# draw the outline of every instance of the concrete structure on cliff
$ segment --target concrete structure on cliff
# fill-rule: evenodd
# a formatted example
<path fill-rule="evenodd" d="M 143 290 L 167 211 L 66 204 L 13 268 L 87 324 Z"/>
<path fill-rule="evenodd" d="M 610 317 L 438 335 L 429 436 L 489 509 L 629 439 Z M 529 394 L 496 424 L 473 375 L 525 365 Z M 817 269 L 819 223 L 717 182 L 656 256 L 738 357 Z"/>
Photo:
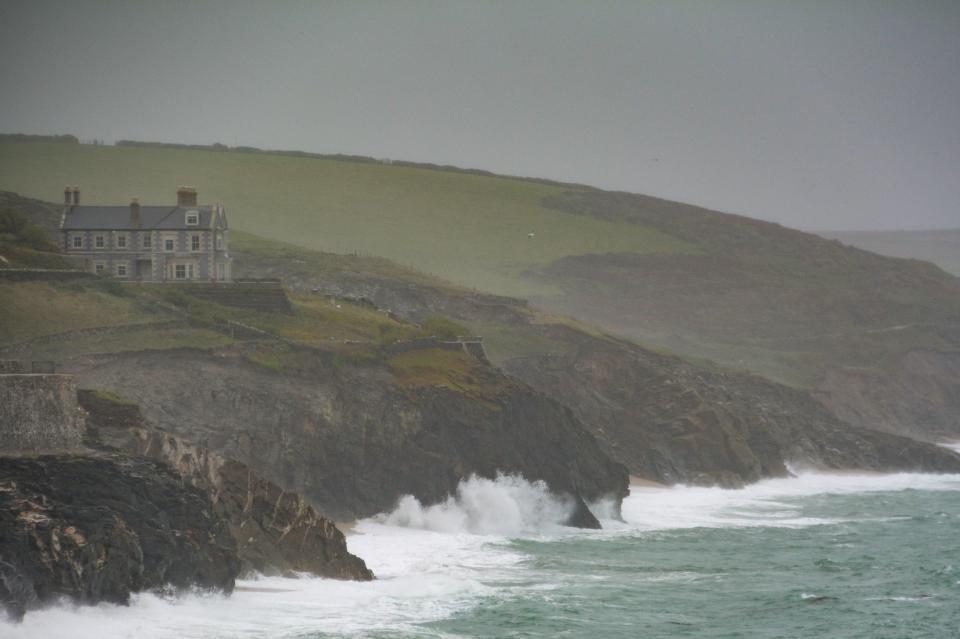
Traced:
<path fill-rule="evenodd" d="M 60 227 L 63 250 L 69 256 L 79 259 L 87 270 L 99 275 L 125 280 L 147 282 L 179 281 L 230 282 L 232 262 L 228 250 L 228 228 L 226 211 L 222 205 L 198 205 L 196 188 L 182 186 L 178 188 L 176 205 L 144 206 L 135 198 L 127 206 L 80 205 L 80 187 L 69 186 L 64 189 L 64 209 Z"/>
<path fill-rule="evenodd" d="M 82 414 L 78 407 L 74 379 L 71 375 L 62 375 L 49 372 L 33 372 L 38 370 L 53 371 L 48 362 L 29 364 L 17 361 L 0 360 L 0 456 L 11 454 L 32 454 L 46 452 L 75 450 L 81 446 L 85 429 Z"/>

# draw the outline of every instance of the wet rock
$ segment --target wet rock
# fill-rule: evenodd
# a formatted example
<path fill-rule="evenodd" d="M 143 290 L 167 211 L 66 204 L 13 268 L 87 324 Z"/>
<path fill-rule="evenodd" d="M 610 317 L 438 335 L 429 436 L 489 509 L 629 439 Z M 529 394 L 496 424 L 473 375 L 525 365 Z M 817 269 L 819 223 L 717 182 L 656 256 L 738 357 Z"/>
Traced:
<path fill-rule="evenodd" d="M 253 472 L 287 490 L 301 494 L 327 516 L 346 521 L 390 510 L 402 495 L 411 494 L 425 504 L 439 503 L 455 492 L 460 481 L 474 474 L 491 479 L 502 473 L 519 474 L 531 481 L 544 480 L 553 492 L 591 502 L 607 498 L 618 503 L 627 493 L 627 470 L 609 458 L 573 413 L 557 402 L 479 362 L 469 373 L 472 381 L 468 391 L 432 384 L 399 385 L 388 367 L 377 362 L 356 365 L 341 360 L 333 364 L 317 353 L 303 353 L 294 369 L 265 374 L 261 368 L 230 352 L 177 351 L 132 353 L 91 359 L 77 368 L 81 384 L 109 390 L 140 405 L 148 419 L 167 428 L 172 435 L 204 443 L 219 456 L 245 463 Z M 198 379 L 205 380 L 201 390 L 195 386 Z"/>
<path fill-rule="evenodd" d="M 17 619 L 30 609 L 63 597 L 87 605 L 102 601 L 125 604 L 132 593 L 150 589 L 195 587 L 230 592 L 240 568 L 235 544 L 224 521 L 214 513 L 207 496 L 195 488 L 182 486 L 181 479 L 161 464 L 116 452 L 85 455 L 68 454 L 0 458 L 0 599 L 8 614 Z"/>
<path fill-rule="evenodd" d="M 93 390 L 82 390 L 78 393 L 80 405 L 87 411 L 87 426 L 95 441 L 121 449 L 126 452 L 149 457 L 167 465 L 186 481 L 210 496 L 214 512 L 225 520 L 237 544 L 237 551 L 244 570 L 268 574 L 311 573 L 319 576 L 342 579 L 369 580 L 374 576 L 361 559 L 348 552 L 345 538 L 332 521 L 320 515 L 298 494 L 286 491 L 256 475 L 245 464 L 225 459 L 202 446 L 198 446 L 148 424 L 138 406 Z"/>

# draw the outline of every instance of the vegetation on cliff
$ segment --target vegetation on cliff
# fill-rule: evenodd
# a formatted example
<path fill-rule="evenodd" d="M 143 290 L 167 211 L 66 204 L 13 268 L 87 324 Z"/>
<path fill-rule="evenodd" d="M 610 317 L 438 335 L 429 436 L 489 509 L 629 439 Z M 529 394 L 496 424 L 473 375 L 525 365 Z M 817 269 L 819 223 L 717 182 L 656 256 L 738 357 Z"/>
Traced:
<path fill-rule="evenodd" d="M 131 194 L 156 203 L 170 200 L 169 186 L 189 178 L 210 199 L 228 202 L 234 227 L 310 249 L 386 257 L 379 267 L 390 272 L 400 263 L 468 288 L 525 297 L 541 307 L 694 360 L 709 360 L 796 387 L 815 390 L 824 403 L 858 425 L 934 439 L 957 436 L 956 401 L 937 402 L 928 410 L 902 370 L 925 352 L 960 359 L 960 291 L 956 278 L 920 261 L 883 257 L 782 226 L 639 195 L 607 192 L 587 187 L 373 159 L 212 147 L 199 149 L 168 145 L 103 146 L 0 140 L 0 169 L 7 187 L 38 197 L 50 197 L 66 183 L 82 183 L 91 200 L 125 202 Z M 956 398 L 958 381 L 941 366 L 923 365 L 911 376 L 939 398 Z M 903 394 L 878 411 L 872 410 L 857 389 L 874 382 Z M 846 383 L 833 384 L 839 373 Z"/>

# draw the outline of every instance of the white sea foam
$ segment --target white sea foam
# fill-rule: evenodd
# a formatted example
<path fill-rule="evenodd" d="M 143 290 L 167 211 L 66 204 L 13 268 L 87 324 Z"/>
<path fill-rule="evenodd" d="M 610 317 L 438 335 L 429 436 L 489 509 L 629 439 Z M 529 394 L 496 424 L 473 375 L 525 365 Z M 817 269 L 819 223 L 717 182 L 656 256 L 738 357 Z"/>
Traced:
<path fill-rule="evenodd" d="M 800 526 L 823 524 L 829 521 L 799 516 L 795 499 L 814 495 L 906 490 L 960 490 L 960 477 L 911 474 L 862 476 L 809 474 L 794 478 L 763 481 L 740 490 L 678 486 L 670 488 L 635 487 L 623 506 L 623 523 L 602 518 L 607 532 L 577 531 L 559 526 L 567 514 L 566 504 L 551 497 L 545 487 L 513 477 L 465 480 L 455 496 L 438 506 L 425 507 L 410 499 L 402 500 L 392 512 L 359 522 L 348 542 L 351 551 L 364 558 L 379 579 L 369 584 L 309 578 L 300 579 L 268 578 L 241 581 L 233 596 L 194 594 L 171 599 L 149 594 L 136 595 L 128 608 L 109 605 L 86 607 L 59 606 L 29 613 L 21 625 L 0 622 L 0 636 L 4 639 L 105 639 L 117 637 L 151 639 L 298 637 L 315 635 L 424 634 L 423 623 L 446 618 L 477 606 L 490 595 L 502 596 L 516 584 L 529 582 L 525 555 L 504 540 L 517 536 L 618 535 L 628 532 L 697 527 Z M 689 579 L 685 574 L 668 574 L 670 580 Z"/>
<path fill-rule="evenodd" d="M 355 635 L 381 631 L 391 634 L 415 632 L 414 625 L 446 617 L 473 606 L 493 590 L 483 582 L 497 581 L 500 587 L 522 577 L 524 557 L 501 542 L 507 537 L 538 534 L 543 531 L 560 529 L 569 512 L 569 504 L 552 496 L 544 484 L 504 475 L 494 480 L 474 478 L 462 482 L 456 494 L 442 504 L 424 507 L 411 497 L 403 498 L 392 512 L 359 522 L 348 540 L 350 550 L 364 559 L 379 579 L 369 584 L 312 578 L 264 578 L 240 581 L 233 596 L 194 594 L 169 599 L 146 593 L 134 597 L 129 608 L 104 604 L 92 607 L 57 606 L 29 613 L 21 625 L 0 624 L 0 637 L 14 639 L 97 639 L 119 637 L 159 639 L 299 637 L 308 632 Z"/>
<path fill-rule="evenodd" d="M 543 481 L 529 482 L 519 475 L 501 475 L 494 480 L 473 476 L 460 483 L 456 493 L 440 504 L 424 506 L 414 497 L 409 495 L 401 499 L 395 509 L 390 513 L 376 518 L 380 523 L 407 528 L 416 528 L 448 533 L 470 533 L 484 535 L 519 536 L 557 530 L 573 513 L 573 502 L 554 496 Z"/>
<path fill-rule="evenodd" d="M 919 490 L 960 490 L 960 475 L 935 475 L 904 473 L 884 475 L 866 475 L 809 473 L 790 478 L 765 480 L 736 490 L 707 487 L 677 486 L 666 488 L 633 487 L 629 498 L 624 501 L 622 511 L 625 523 L 603 522 L 607 528 L 618 531 L 657 530 L 702 527 L 797 527 L 835 523 L 840 520 L 835 520 L 800 516 L 794 499 L 825 494 L 847 494 L 914 489 Z"/>

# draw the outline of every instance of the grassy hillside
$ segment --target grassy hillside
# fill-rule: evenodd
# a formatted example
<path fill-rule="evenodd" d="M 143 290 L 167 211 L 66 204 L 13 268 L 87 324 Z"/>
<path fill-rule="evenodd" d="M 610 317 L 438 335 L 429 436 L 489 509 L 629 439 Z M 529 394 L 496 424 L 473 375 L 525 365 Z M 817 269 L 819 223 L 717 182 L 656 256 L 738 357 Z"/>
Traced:
<path fill-rule="evenodd" d="M 375 264 L 384 278 L 423 280 L 440 277 L 454 286 L 528 298 L 543 308 L 690 358 L 704 358 L 796 386 L 817 386 L 836 368 L 874 369 L 894 365 L 904 353 L 919 349 L 941 352 L 960 351 L 960 280 L 926 262 L 885 257 L 770 223 L 643 196 L 497 176 L 407 166 L 251 152 L 128 146 L 113 147 L 0 140 L 0 187 L 43 199 L 58 199 L 63 184 L 81 184 L 83 202 L 124 202 L 133 194 L 145 202 L 171 202 L 176 184 L 196 184 L 203 200 L 225 202 L 234 228 L 290 244 L 269 246 L 237 232 L 234 237 L 238 272 L 244 272 L 243 260 L 274 264 L 273 275 L 295 278 L 293 265 L 309 261 L 313 278 L 325 268 L 346 269 L 350 259 L 298 248 L 378 258 L 364 263 L 366 269 Z M 502 327 L 488 323 L 478 327 L 501 338 L 491 349 L 550 349 L 550 343 L 520 340 Z"/>
<path fill-rule="evenodd" d="M 598 216 L 619 217 L 619 223 L 657 228 L 697 247 L 694 253 L 656 254 L 607 253 L 564 257 L 536 273 L 570 292 L 556 300 L 570 303 L 578 317 L 592 317 L 624 334 L 652 333 L 646 351 L 577 321 L 552 316 L 513 298 L 478 293 L 382 258 L 325 253 L 240 232 L 234 234 L 232 248 L 239 276 L 283 277 L 292 296 L 294 314 L 244 312 L 191 298 L 170 287 L 128 286 L 97 280 L 59 285 L 26 282 L 0 287 L 0 326 L 12 330 L 0 336 L 0 356 L 85 361 L 87 355 L 146 349 L 212 348 L 246 360 L 269 374 L 310 370 L 318 358 L 278 340 L 223 331 L 224 320 L 236 320 L 325 351 L 325 367 L 354 362 L 387 371 L 399 388 L 443 387 L 481 399 L 497 391 L 462 354 L 430 348 L 410 354 L 380 349 L 395 340 L 440 333 L 483 335 L 488 356 L 578 411 L 595 404 L 600 413 L 583 415 L 614 453 L 619 449 L 609 433 L 660 428 L 645 417 L 652 404 L 674 416 L 677 405 L 699 410 L 698 393 L 707 393 L 713 408 L 729 404 L 731 393 L 742 398 L 742 423 L 756 424 L 786 390 L 758 383 L 753 377 L 723 373 L 702 356 L 800 385 L 817 386 L 819 398 L 853 424 L 930 438 L 955 437 L 960 406 L 960 313 L 957 280 L 926 263 L 885 258 L 770 224 L 636 196 L 581 189 L 542 202 L 590 220 Z M 815 430 L 824 418 L 807 398 L 803 408 L 786 408 L 782 415 L 808 414 L 803 423 Z M 42 224 L 42 205 L 8 193 L 6 200 Z M 686 356 L 688 363 L 655 352 L 665 343 Z M 91 326 L 120 324 L 120 330 L 88 331 Z M 686 427 L 667 430 L 687 442 Z M 452 318 L 469 328 L 460 327 L 436 317 Z"/>
<path fill-rule="evenodd" d="M 398 166 L 263 154 L 160 148 L 120 147 L 0 141 L 0 188 L 43 200 L 60 201 L 64 184 L 81 184 L 82 203 L 127 203 L 132 195 L 149 204 L 173 202 L 177 184 L 195 184 L 203 202 L 221 201 L 227 206 L 232 227 L 319 250 L 380 256 L 435 274 L 467 287 L 521 296 L 556 292 L 547 284 L 524 279 L 521 274 L 567 255 L 614 251 L 640 252 L 690 250 L 686 243 L 652 229 L 616 222 L 600 222 L 544 207 L 542 198 L 562 192 L 562 187 L 503 178 Z"/>
<path fill-rule="evenodd" d="M 917 259 L 931 262 L 955 276 L 960 276 L 960 229 L 941 229 L 928 231 L 867 231 L 823 232 L 817 233 L 824 237 L 838 240 L 850 245 L 887 256 Z"/>

